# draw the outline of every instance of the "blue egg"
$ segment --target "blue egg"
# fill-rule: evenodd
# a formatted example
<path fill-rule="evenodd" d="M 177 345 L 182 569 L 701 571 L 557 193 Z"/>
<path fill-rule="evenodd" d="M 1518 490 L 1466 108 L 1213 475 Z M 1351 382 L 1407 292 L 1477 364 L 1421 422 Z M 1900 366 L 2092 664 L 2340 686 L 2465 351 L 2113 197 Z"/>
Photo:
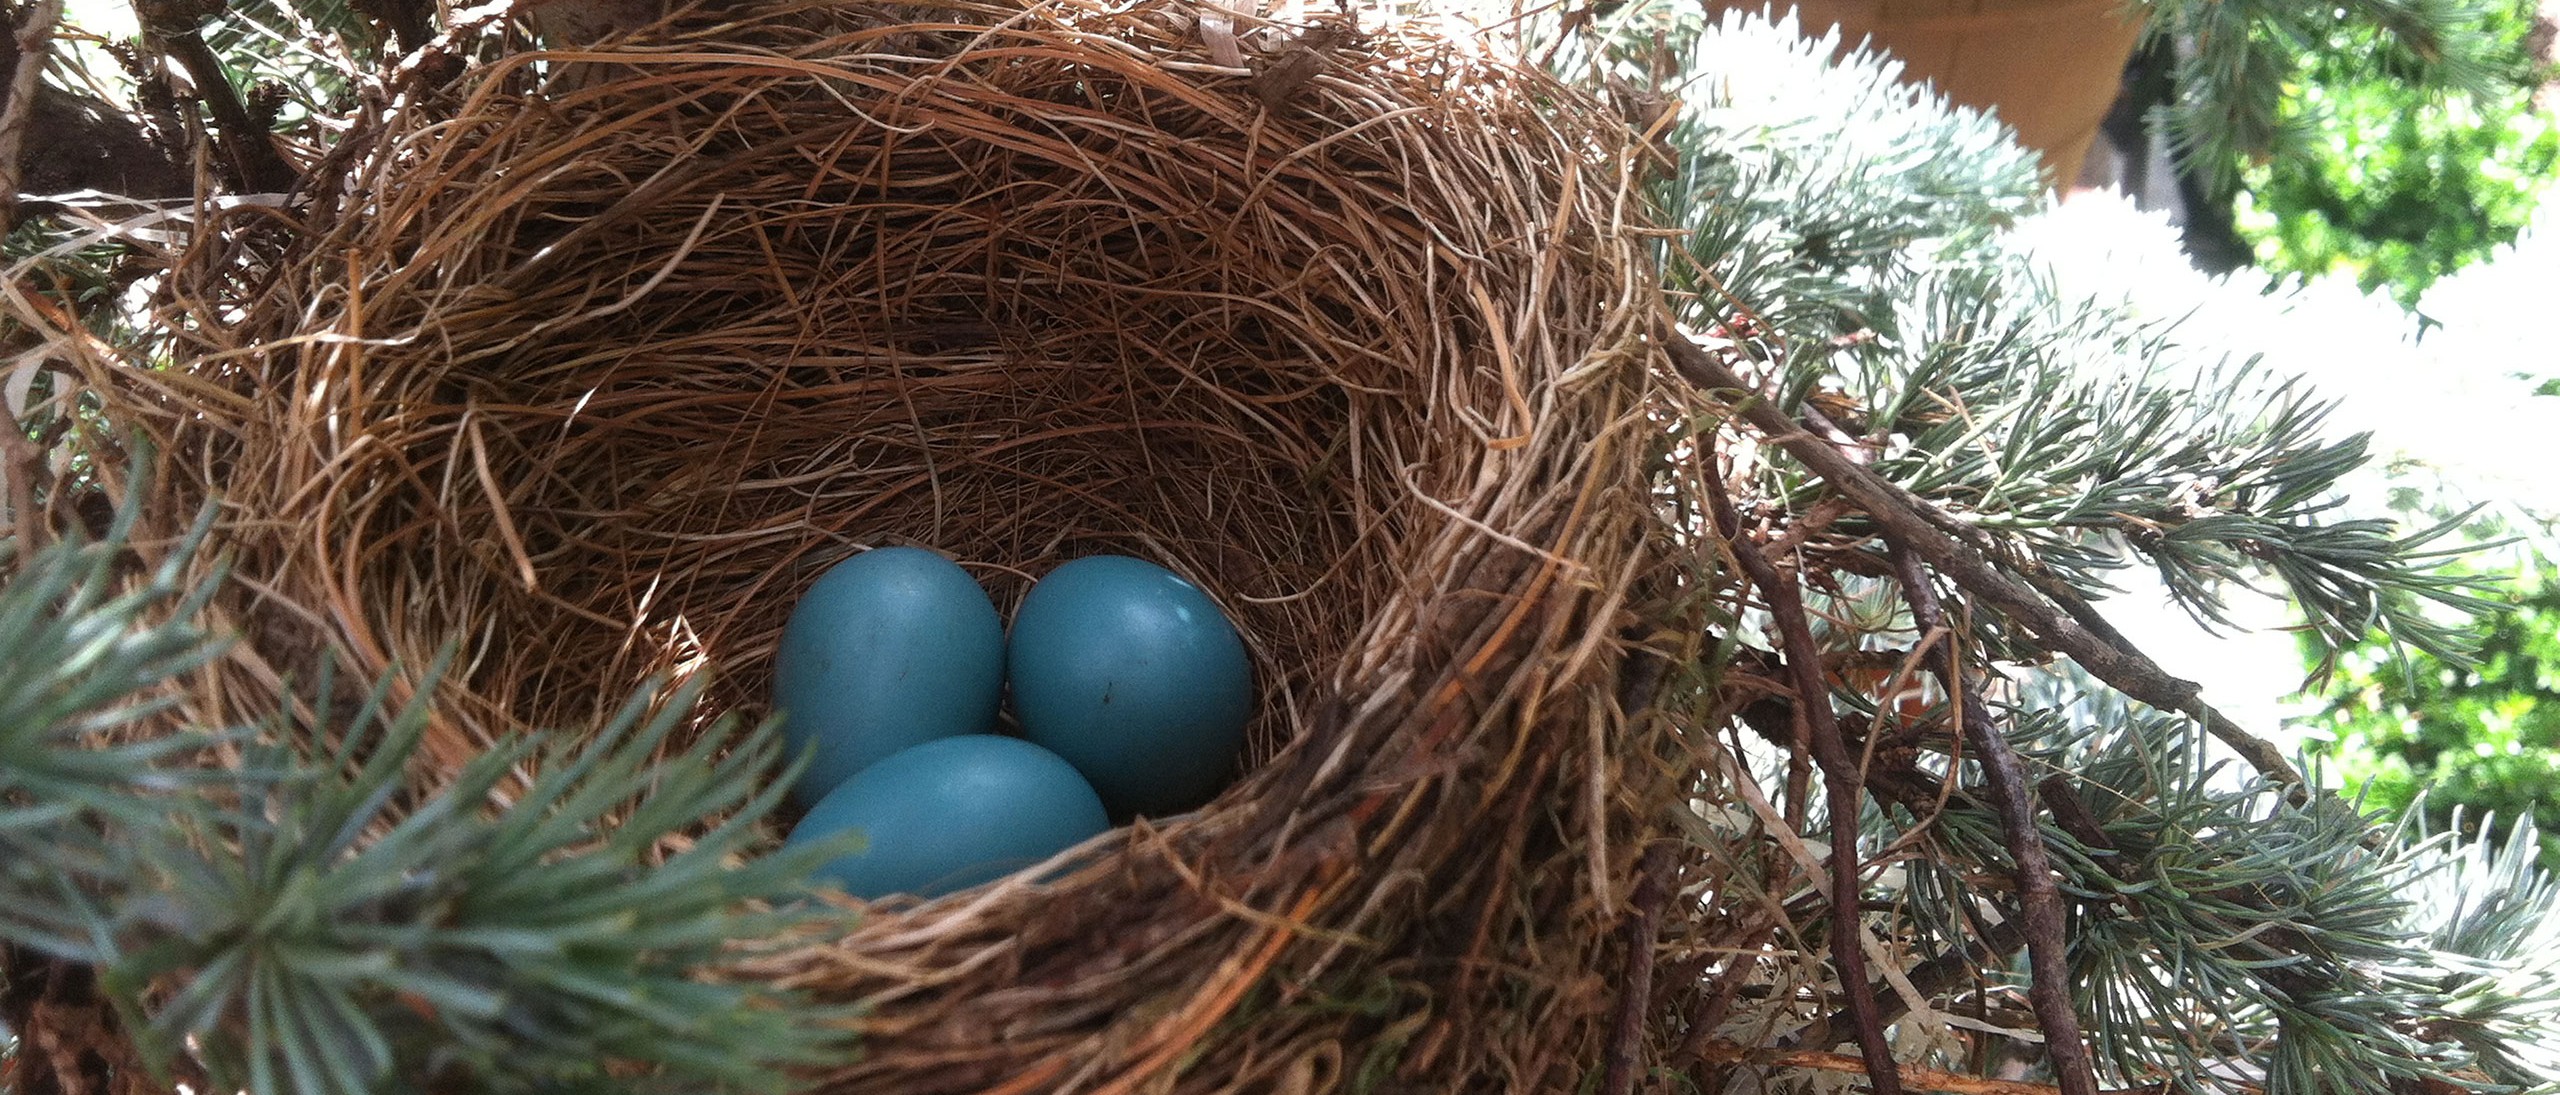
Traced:
<path fill-rule="evenodd" d="M 1234 772 L 1253 705 L 1252 671 L 1246 650 L 1233 624 L 1201 590 L 1165 568 L 1135 558 L 1105 555 L 1076 559 L 1058 567 L 1033 586 L 1014 616 L 1007 652 L 1013 709 L 1026 737 L 1056 752 L 1083 773 L 1115 815 L 1163 815 L 1201 804 L 1216 794 Z"/>
<path fill-rule="evenodd" d="M 977 885 L 1038 863 L 1109 828 L 1102 802 L 1073 767 L 1053 753 L 1020 739 L 989 735 L 964 735 L 925 742 L 874 763 L 823 797 L 794 828 L 785 846 L 799 845 L 854 829 L 867 838 L 862 851 L 834 859 L 817 871 L 817 878 L 864 900 L 902 893 L 933 897 Z"/>
<path fill-rule="evenodd" d="M 814 743 L 812 762 L 792 788 L 795 800 L 811 803 L 873 763 L 924 741 L 991 730 L 1002 698 L 1004 637 L 1001 621 L 982 588 L 959 566 L 928 550 L 894 546 L 865 552 L 830 568 L 807 591 L 783 629 L 774 662 L 773 701 L 794 756 Z"/>

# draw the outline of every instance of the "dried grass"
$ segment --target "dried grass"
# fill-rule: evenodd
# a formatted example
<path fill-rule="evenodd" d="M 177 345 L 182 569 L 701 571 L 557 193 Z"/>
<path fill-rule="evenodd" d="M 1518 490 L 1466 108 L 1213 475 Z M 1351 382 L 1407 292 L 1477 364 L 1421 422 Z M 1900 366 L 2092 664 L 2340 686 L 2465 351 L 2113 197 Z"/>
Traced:
<path fill-rule="evenodd" d="M 1017 8 L 765 3 L 688 13 L 610 49 L 508 57 L 442 96 L 373 113 L 338 159 L 343 181 L 291 211 L 243 207 L 209 219 L 167 283 L 174 369 L 100 365 L 89 378 L 119 423 L 151 434 L 165 457 L 157 511 L 175 520 L 218 492 L 241 593 L 220 607 L 249 638 L 183 712 L 213 720 L 272 710 L 283 677 L 323 655 L 360 674 L 415 676 L 447 642 L 463 644 L 428 743 L 437 770 L 530 728 L 584 725 L 654 671 L 717 671 L 711 709 L 761 715 L 767 658 L 796 593 L 824 567 L 870 545 L 919 543 L 959 558 L 1009 608 L 1032 578 L 1066 557 L 1111 550 L 1156 558 L 1211 589 L 1244 630 L 1265 687 L 1248 776 L 1204 812 L 1109 833 L 1073 875 L 882 907 L 848 937 L 797 949 L 752 971 L 866 1009 L 863 1056 L 812 1085 L 829 1092 L 1333 1090 L 1365 1075 L 1394 1090 L 1572 1090 L 1607 1055 L 1636 860 L 1677 789 L 1656 722 L 1621 710 L 1630 636 L 1662 622 L 1664 532 L 1653 509 L 1648 330 L 1657 290 L 1628 212 L 1622 132 L 1549 79 L 1424 31 L 1389 27 L 1301 49 L 1294 28 L 1239 23 L 1248 70 L 1218 66 L 1183 3 Z"/>

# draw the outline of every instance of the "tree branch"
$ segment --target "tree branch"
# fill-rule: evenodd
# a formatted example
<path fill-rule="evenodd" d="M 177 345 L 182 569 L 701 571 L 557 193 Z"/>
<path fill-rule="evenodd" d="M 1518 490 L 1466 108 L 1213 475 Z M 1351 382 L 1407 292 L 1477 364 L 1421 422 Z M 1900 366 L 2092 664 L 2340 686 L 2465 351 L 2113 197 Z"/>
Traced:
<path fill-rule="evenodd" d="M 248 113 L 222 64 L 197 30 L 170 35 L 162 44 L 167 53 L 187 70 L 223 137 L 223 144 L 245 190 L 253 192 L 283 192 L 291 189 L 299 175 L 275 149 L 271 133 Z"/>
<path fill-rule="evenodd" d="M 251 192 L 281 192 L 290 190 L 300 175 L 276 149 L 272 133 L 249 113 L 231 82 L 228 71 L 201 36 L 200 14 L 180 0 L 135 0 L 134 11 L 146 34 L 146 42 L 180 64 L 194 84 L 197 94 L 210 113 L 240 187 Z"/>
<path fill-rule="evenodd" d="M 14 229 L 18 219 L 18 196 L 22 189 L 25 136 L 35 112 L 42 72 L 49 59 L 53 28 L 63 13 L 63 0 L 40 0 L 28 10 L 9 42 L 6 100 L 0 103 L 0 236 Z"/>
<path fill-rule="evenodd" d="M 60 195 L 83 191 L 147 201 L 185 197 L 193 193 L 193 177 L 155 145 L 135 120 L 105 102 L 46 83 L 37 83 L 30 108 L 33 112 L 28 131 L 42 136 L 23 152 L 21 180 L 14 191 L 38 195 Z M 41 215 L 50 203 L 34 202 L 21 209 L 22 216 Z"/>
<path fill-rule="evenodd" d="M 1864 510 L 1881 529 L 1903 540 L 1917 554 L 1968 592 L 1995 607 L 2048 649 L 2064 654 L 2119 692 L 2154 707 L 2190 715 L 2270 780 L 2299 789 L 2305 780 L 2275 746 L 2248 733 L 2202 700 L 2197 684 L 2172 676 L 2128 643 L 2108 640 L 1938 526 L 1949 519 L 1924 500 L 1887 483 L 1784 414 L 1717 359 L 1682 334 L 1666 318 L 1657 331 L 1676 371 L 1702 389 L 1729 403 L 1739 415 Z"/>
<path fill-rule="evenodd" d="M 1822 767 L 1829 811 L 1831 932 L 1829 947 L 1855 1022 L 1857 1040 L 1877 1095 L 1900 1095 L 1901 1086 L 1878 1006 L 1870 986 L 1860 939 L 1858 825 L 1862 789 L 1856 764 L 1849 757 L 1834 716 L 1825 676 L 1796 583 L 1778 571 L 1741 531 L 1739 520 L 1716 475 L 1705 477 L 1717 526 L 1742 567 L 1769 603 L 1818 766 Z"/>
<path fill-rule="evenodd" d="M 1964 676 L 1952 636 L 1929 647 L 1929 664 L 1947 692 L 1966 739 L 1973 745 L 2015 865 L 2022 921 L 2030 963 L 2029 992 L 2063 1095 L 2097 1095 L 2094 1068 L 2067 990 L 2070 976 L 2064 940 L 2062 903 L 2053 878 L 2037 816 L 2035 794 L 2010 743 L 1994 728 L 1987 706 Z M 1945 618 L 1929 575 L 1901 539 L 1888 531 L 1888 543 L 1916 629 L 1923 635 L 1945 631 Z"/>

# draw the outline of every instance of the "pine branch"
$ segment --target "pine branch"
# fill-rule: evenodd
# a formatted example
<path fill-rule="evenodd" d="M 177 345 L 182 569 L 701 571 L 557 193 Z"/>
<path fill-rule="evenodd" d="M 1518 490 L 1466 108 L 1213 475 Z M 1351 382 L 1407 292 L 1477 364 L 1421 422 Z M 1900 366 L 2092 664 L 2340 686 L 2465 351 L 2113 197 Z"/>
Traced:
<path fill-rule="evenodd" d="M 1909 851 L 1902 881 L 1884 884 L 1902 937 L 1939 957 L 1878 984 L 1843 985 L 1848 1007 L 1813 1032 L 1878 1029 L 1858 997 L 1935 999 L 2026 945 L 2038 1025 L 2085 1020 L 2095 1077 L 2156 1079 L 2169 1091 L 2239 1090 L 2225 1078 L 2258 1075 L 2277 1093 L 2452 1082 L 2520 1028 L 2465 1042 L 2445 966 L 2408 927 L 2407 872 L 2381 833 L 2124 641 L 2094 606 L 2114 570 L 2147 562 L 2199 620 L 2223 621 L 2222 589 L 2259 582 L 2293 596 L 2324 642 L 2352 642 L 2376 628 L 2412 648 L 2460 652 L 2467 638 L 2440 615 L 2477 609 L 2476 590 L 2442 571 L 2441 533 L 2342 517 L 2332 498 L 2341 476 L 2365 459 L 2362 438 L 2322 439 L 2324 407 L 2299 386 L 2170 342 L 2170 327 L 2137 320 L 2138 308 L 2066 301 L 2009 249 L 2004 218 L 2035 207 L 2035 188 L 2004 173 L 2022 157 L 1993 126 L 1908 93 L 1880 94 L 1883 68 L 1855 57 L 1839 72 L 1784 30 L 1705 26 L 1678 8 L 1633 3 L 1587 44 L 1558 47 L 1556 57 L 1634 88 L 1660 72 L 1702 81 L 1669 124 L 1656 200 L 1687 235 L 1664 249 L 1672 299 L 1658 331 L 1664 353 L 1725 415 L 1685 425 L 1682 443 L 1749 456 L 1747 512 L 1688 518 L 1731 543 L 1770 612 L 1752 623 L 1786 654 L 1761 702 L 1734 713 L 1796 764 L 1820 749 L 1869 743 L 1876 840 Z M 1928 605 L 1900 614 L 1873 601 L 1901 563 L 1905 587 L 1943 578 L 1964 598 L 1975 679 L 1942 662 L 1949 702 L 1927 714 L 1810 677 L 1809 645 L 1884 657 L 1935 643 Z M 2027 914 L 1988 919 L 2048 873 L 2063 920 L 2068 969 L 2036 959 Z M 1774 543 L 1829 600 L 1818 632 L 1775 591 Z M 2013 779 L 1973 732 L 1997 716 L 2020 755 Z M 2238 781 L 2209 759 L 2207 733 L 2239 751 L 2261 775 Z M 1716 1020 L 1742 981 L 1730 970 L 1703 990 Z M 1700 1021 L 1673 1059 L 1690 1062 L 1713 1031 Z M 2036 817 L 2027 785 L 2040 778 L 2051 816 Z M 1858 786 L 1822 762 L 1828 793 Z M 2056 1009 L 2044 989 L 2068 985 L 2079 995 Z M 1816 888 L 1842 916 L 1837 878 Z M 1983 693 L 1996 684 L 2012 701 L 1994 709 Z M 2060 690 L 2083 671 L 2103 683 Z"/>
<path fill-rule="evenodd" d="M 171 759 L 218 742 L 220 736 L 190 735 L 135 739 L 109 734 L 168 708 L 167 688 L 219 655 L 225 643 L 203 632 L 193 620 L 210 591 L 188 587 L 181 575 L 210 530 L 210 508 L 160 565 L 135 579 L 125 545 L 139 517 L 138 505 L 121 508 L 106 540 L 92 543 L 75 537 L 26 554 L 17 538 L 0 542 L 0 634 L 10 637 L 10 656 L 0 660 L 0 839 L 38 842 L 72 815 L 89 813 L 118 826 L 151 826 L 175 807 L 167 793 L 190 786 L 200 777 L 166 766 Z M 0 936 L 29 917 L 52 917 L 64 911 L 57 902 L 37 895 L 25 902 L 0 902 Z"/>
<path fill-rule="evenodd" d="M 840 1055 L 839 1013 L 750 985 L 699 978 L 759 940 L 787 937 L 822 911 L 747 912 L 747 902 L 792 902 L 818 857 L 795 850 L 733 866 L 786 784 L 766 780 L 781 745 L 767 732 L 739 744 L 726 723 L 662 762 L 651 759 L 692 714 L 700 682 L 663 695 L 646 688 L 583 743 L 534 737 L 482 756 L 404 815 L 392 812 L 427 718 L 423 701 L 394 711 L 379 685 L 343 723 L 270 725 L 238 774 L 236 811 L 220 811 L 142 850 L 160 879 L 146 930 L 108 965 L 135 987 L 185 973 L 185 988 L 148 1016 L 164 1053 L 191 1044 L 216 1080 L 262 1095 L 301 1090 L 372 1090 L 391 1079 L 463 1074 L 484 1091 L 536 1091 L 643 1071 L 650 1078 L 619 1080 L 623 1090 L 784 1090 L 789 1070 Z M 521 766 L 538 773 L 503 812 L 484 813 L 482 805 Z M 730 815 L 664 862 L 650 862 L 660 839 Z"/>
<path fill-rule="evenodd" d="M 1723 1041 L 1711 1041 L 1702 1046 L 1702 1057 L 1714 1062 L 1837 1072 L 1860 1072 L 1865 1066 L 1859 1059 L 1837 1054 L 1806 1050 L 1778 1050 L 1754 1049 Z M 2019 1081 L 1987 1079 L 1920 1067 L 1905 1066 L 1897 1070 L 1900 1081 L 1914 1090 L 1962 1095 L 2059 1095 L 2062 1089 L 2048 1085 Z M 2150 1095 L 2156 1088 L 2109 1090 L 2097 1095 Z"/>
<path fill-rule="evenodd" d="M 1866 515 L 1976 597 L 1989 602 L 2041 644 L 2068 657 L 2125 694 L 2158 708 L 2192 715 L 2267 777 L 2292 786 L 2304 783 L 2301 775 L 2273 745 L 2248 733 L 2202 701 L 2198 686 L 2170 675 L 2136 649 L 2108 645 L 2019 581 L 1919 517 L 1915 506 L 1904 503 L 1898 493 L 1822 439 L 1791 420 L 1726 367 L 1665 322 L 1658 336 L 1676 370 L 1711 396 L 1723 399 L 1774 442 L 1860 506 Z"/>
<path fill-rule="evenodd" d="M 65 541 L 28 556 L 0 543 L 0 631 L 13 645 L 0 664 L 0 939 L 90 975 L 148 1058 L 208 1072 L 206 1088 L 255 1092 L 430 1090 L 461 1083 L 494 1093 L 605 1085 L 616 1091 L 783 1091 L 794 1069 L 843 1058 L 844 1014 L 750 980 L 705 977 L 837 915 L 803 899 L 808 870 L 841 849 L 817 846 L 748 859 L 786 782 L 768 779 L 782 746 L 770 729 L 743 736 L 724 720 L 675 750 L 702 687 L 644 688 L 614 717 L 579 740 L 534 735 L 480 757 L 441 787 L 414 792 L 406 777 L 426 720 L 425 700 L 391 709 L 387 681 L 360 698 L 341 696 L 328 678 L 284 711 L 340 712 L 315 721 L 283 712 L 259 726 L 135 738 L 132 727 L 169 709 L 168 693 L 222 650 L 195 620 L 214 587 L 183 581 L 208 522 L 141 575 L 125 545 L 138 513 L 128 504 L 103 543 Z M 235 767 L 199 767 L 203 746 L 220 743 L 239 751 Z M 536 773 L 498 809 L 496 790 L 522 770 Z M 681 850 L 660 860 L 658 848 L 681 835 Z"/>

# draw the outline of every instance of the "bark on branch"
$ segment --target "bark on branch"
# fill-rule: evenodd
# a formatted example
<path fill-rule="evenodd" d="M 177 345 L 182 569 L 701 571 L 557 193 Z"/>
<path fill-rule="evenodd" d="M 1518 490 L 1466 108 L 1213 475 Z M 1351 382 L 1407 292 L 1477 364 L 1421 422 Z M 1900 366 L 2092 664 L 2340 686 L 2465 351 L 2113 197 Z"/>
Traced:
<path fill-rule="evenodd" d="M 2012 857 L 2030 966 L 2029 997 L 2043 1032 L 2062 1095 L 2097 1095 L 2094 1068 L 2069 996 L 2069 969 L 2065 947 L 2063 908 L 2047 855 L 2034 792 L 2014 749 L 1992 723 L 1988 707 L 1966 677 L 1930 575 L 1899 537 L 1888 532 L 1888 543 L 1915 626 L 1923 635 L 1940 634 L 1943 640 L 1930 645 L 1929 665 L 1950 697 L 1964 736 L 1974 749 Z"/>
<path fill-rule="evenodd" d="M 1862 799 L 1862 782 L 1857 764 L 1850 758 L 1834 714 L 1817 643 L 1813 639 L 1799 589 L 1791 575 L 1781 573 L 1742 531 L 1739 520 L 1716 475 L 1710 474 L 1706 482 L 1717 528 L 1753 584 L 1760 589 L 1779 632 L 1783 657 L 1797 693 L 1798 713 L 1807 724 L 1812 752 L 1823 773 L 1828 810 L 1832 960 L 1848 999 L 1858 1044 L 1873 1088 L 1879 1095 L 1900 1095 L 1902 1089 L 1880 1011 L 1870 985 L 1861 941 L 1858 824 Z"/>

